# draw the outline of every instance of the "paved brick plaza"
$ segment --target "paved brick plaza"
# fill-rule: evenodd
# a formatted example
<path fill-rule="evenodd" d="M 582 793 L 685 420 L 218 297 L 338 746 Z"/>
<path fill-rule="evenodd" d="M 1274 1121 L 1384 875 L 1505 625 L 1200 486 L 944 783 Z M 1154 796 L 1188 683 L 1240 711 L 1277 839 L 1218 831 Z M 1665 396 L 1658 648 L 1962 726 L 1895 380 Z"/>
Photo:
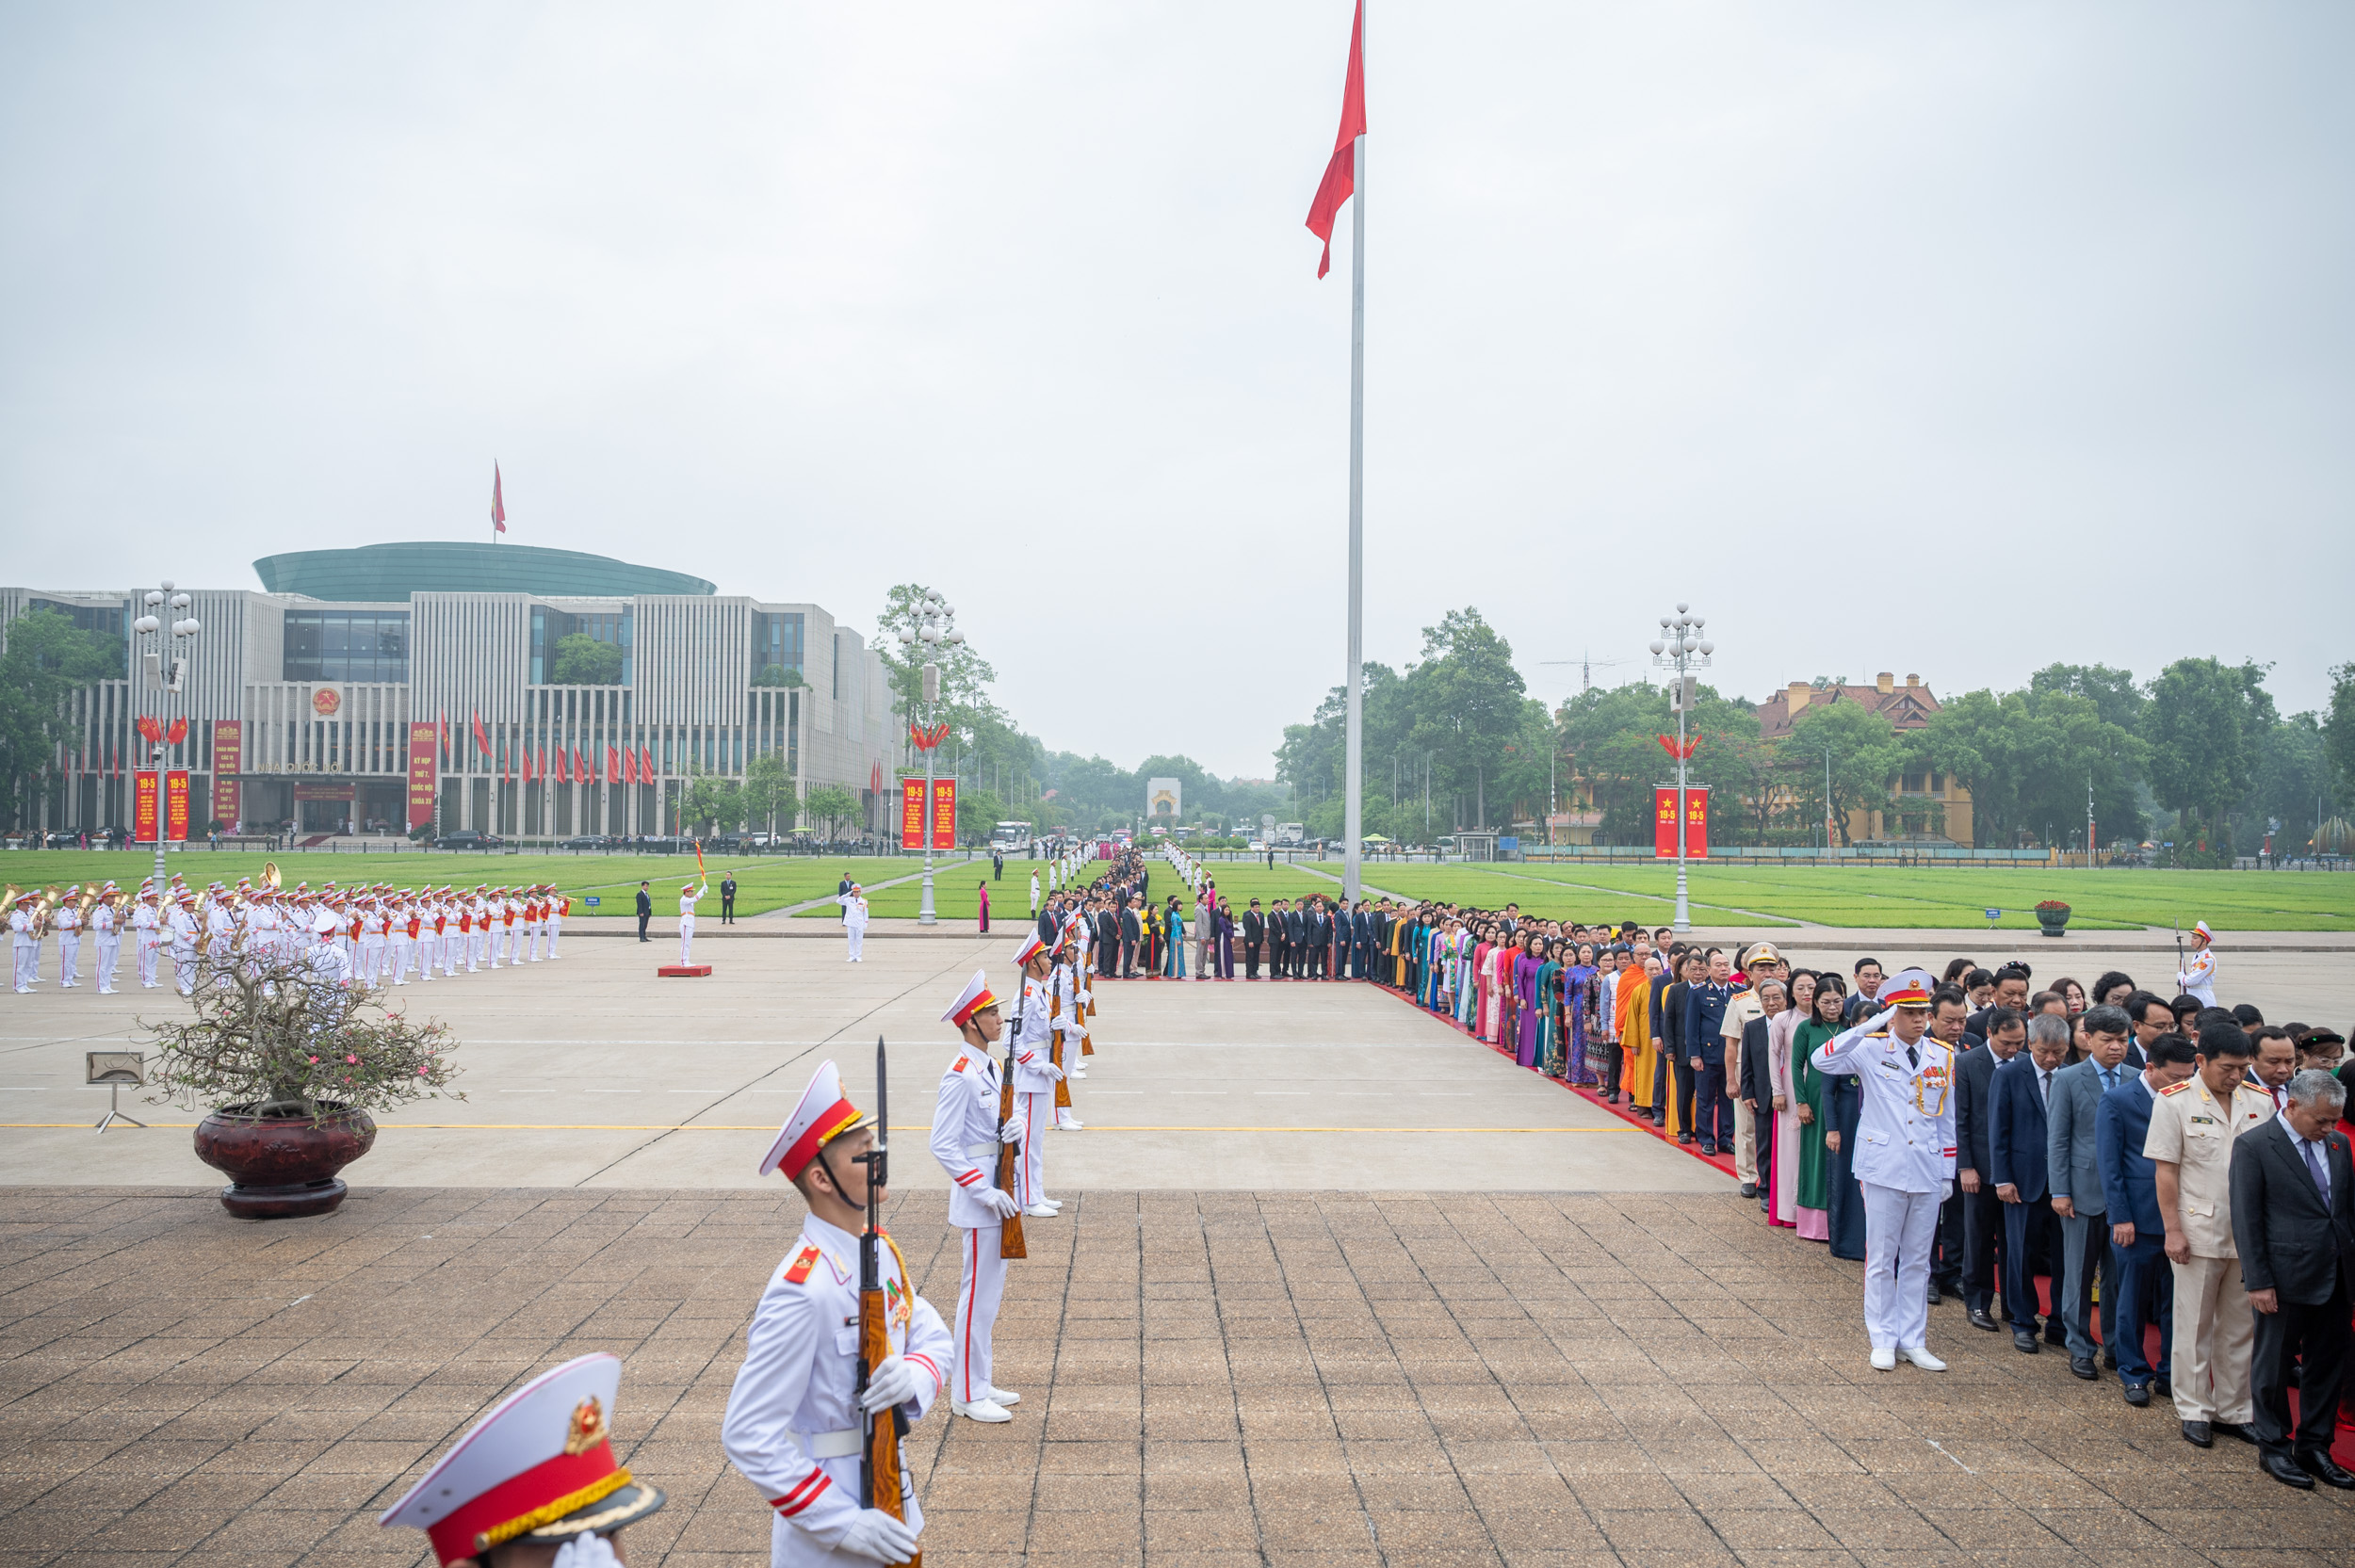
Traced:
<path fill-rule="evenodd" d="M 1751 1204 L 1716 1196 L 1208 1194 L 1075 1193 L 1064 1220 L 1033 1222 L 1000 1329 L 1000 1379 L 1028 1396 L 1010 1427 L 925 1421 L 914 1448 L 932 1563 L 1285 1565 L 1603 1563 L 2324 1562 L 2355 1560 L 2355 1512 L 2334 1494 L 2293 1495 L 2259 1475 L 2249 1447 L 2189 1448 L 2165 1410 L 2131 1411 L 2110 1384 L 2078 1384 L 2057 1354 L 2025 1358 L 1941 1306 L 1932 1322 L 1949 1374 L 1870 1371 L 1857 1323 L 1858 1269 L 1760 1226 Z M 10 1188 L 0 1196 L 0 1563 L 65 1565 L 408 1563 L 426 1560 L 417 1535 L 379 1531 L 372 1518 L 500 1392 L 566 1355 L 609 1349 L 628 1360 L 616 1432 L 629 1465 L 671 1493 L 670 1508 L 632 1534 L 633 1562 L 683 1568 L 766 1562 L 767 1511 L 722 1462 L 716 1431 L 751 1304 L 800 1220 L 792 1193 L 444 1189 L 365 1188 L 335 1217 L 260 1225 L 229 1220 L 205 1191 Z M 934 1301 L 953 1295 L 956 1274 L 937 1193 L 901 1201 L 893 1224 Z"/>

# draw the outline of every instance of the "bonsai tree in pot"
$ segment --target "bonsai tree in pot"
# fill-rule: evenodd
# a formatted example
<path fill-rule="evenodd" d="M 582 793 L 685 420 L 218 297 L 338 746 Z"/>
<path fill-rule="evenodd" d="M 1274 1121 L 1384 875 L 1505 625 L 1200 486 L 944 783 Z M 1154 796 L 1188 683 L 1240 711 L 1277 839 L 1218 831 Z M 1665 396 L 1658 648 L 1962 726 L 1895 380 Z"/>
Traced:
<path fill-rule="evenodd" d="M 196 1154 L 233 1179 L 220 1194 L 223 1206 L 238 1217 L 264 1219 L 325 1213 L 338 1206 L 349 1190 L 336 1172 L 369 1151 L 377 1130 L 370 1113 L 438 1094 L 465 1098 L 448 1087 L 457 1072 L 448 1056 L 455 1043 L 445 1025 L 386 1009 L 382 991 L 347 983 L 332 947 L 299 952 L 274 947 L 203 964 L 188 1020 L 145 1025 L 159 1059 L 151 1075 L 155 1099 L 207 1112 L 195 1133 Z"/>

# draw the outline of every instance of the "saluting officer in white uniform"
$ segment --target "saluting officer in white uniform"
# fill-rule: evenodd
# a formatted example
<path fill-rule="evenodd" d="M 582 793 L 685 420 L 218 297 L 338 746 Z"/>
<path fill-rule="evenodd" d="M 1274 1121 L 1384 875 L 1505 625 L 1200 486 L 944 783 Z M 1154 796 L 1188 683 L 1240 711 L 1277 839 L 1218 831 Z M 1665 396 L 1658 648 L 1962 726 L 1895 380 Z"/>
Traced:
<path fill-rule="evenodd" d="M 1054 1123 L 1054 1084 L 1066 1075 L 1052 1061 L 1050 1029 L 1052 954 L 1033 931 L 1019 945 L 1015 959 L 1021 975 L 1022 990 L 1011 1048 L 1015 1059 L 1015 1116 L 1021 1146 L 1016 1194 L 1024 1214 L 1049 1219 L 1059 1212 L 1061 1204 L 1046 1196 L 1043 1182 L 1043 1132 Z"/>
<path fill-rule="evenodd" d="M 1019 1138 L 1018 1123 L 1013 1117 L 1000 1123 L 1001 1076 L 991 1052 L 1003 1027 L 999 1003 L 988 988 L 984 971 L 977 971 L 942 1020 L 958 1029 L 964 1045 L 942 1075 L 930 1135 L 930 1149 L 950 1179 L 950 1221 L 963 1232 L 961 1291 L 951 1324 L 950 1401 L 952 1413 L 982 1422 L 1005 1422 L 1020 1396 L 994 1385 L 992 1334 L 1004 1286 L 1003 1221 L 1019 1211 L 1015 1195 L 996 1186 L 1000 1143 Z"/>
<path fill-rule="evenodd" d="M 772 1509 L 771 1568 L 812 1568 L 910 1560 L 924 1521 L 912 1486 L 905 1495 L 905 1522 L 858 1502 L 864 1415 L 901 1407 L 912 1421 L 921 1417 L 944 1386 L 950 1339 L 935 1310 L 914 1293 L 896 1243 L 885 1245 L 879 1262 L 890 1313 L 890 1354 L 870 1370 L 864 1400 L 853 1403 L 853 1388 L 860 1350 L 859 1236 L 865 1225 L 869 1168 L 858 1158 L 872 1145 L 873 1127 L 844 1096 L 832 1060 L 822 1063 L 758 1167 L 762 1175 L 782 1169 L 810 1205 L 800 1237 L 768 1283 L 748 1331 L 746 1354 L 731 1391 L 721 1434 L 728 1461 L 758 1488 Z"/>
<path fill-rule="evenodd" d="M 1861 1085 L 1861 1111 L 1852 1169 L 1862 1188 L 1867 1222 L 1865 1313 L 1874 1367 L 1891 1370 L 1900 1353 L 1924 1370 L 1943 1371 L 1946 1364 L 1926 1349 L 1928 1269 L 1941 1206 L 1952 1190 L 1957 1165 L 1956 1061 L 1951 1048 L 1926 1035 L 1934 981 L 1926 972 L 1911 967 L 1886 980 L 1877 994 L 1884 1010 L 1817 1048 L 1811 1059 L 1816 1071 L 1857 1077 Z"/>
<path fill-rule="evenodd" d="M 678 930 L 680 946 L 679 965 L 685 967 L 690 963 L 691 946 L 695 928 L 695 908 L 704 892 L 701 882 L 686 882 L 680 888 Z"/>

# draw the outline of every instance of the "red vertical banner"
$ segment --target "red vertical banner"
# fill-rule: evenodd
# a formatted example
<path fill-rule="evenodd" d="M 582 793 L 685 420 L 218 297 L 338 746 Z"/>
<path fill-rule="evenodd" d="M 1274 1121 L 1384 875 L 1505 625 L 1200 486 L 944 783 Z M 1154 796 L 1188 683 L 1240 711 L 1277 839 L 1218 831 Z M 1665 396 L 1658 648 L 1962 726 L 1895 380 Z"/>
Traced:
<path fill-rule="evenodd" d="M 1677 791 L 1672 785 L 1655 788 L 1655 858 L 1674 859 L 1677 853 L 1676 832 L 1677 814 L 1676 805 Z"/>
<path fill-rule="evenodd" d="M 408 768 L 408 826 L 412 829 L 430 824 L 433 819 L 438 783 L 437 726 L 427 720 L 410 724 L 410 751 Z"/>
<path fill-rule="evenodd" d="M 934 780 L 932 819 L 933 823 L 933 849 L 938 850 L 954 849 L 956 845 L 956 782 L 954 778 Z"/>
<path fill-rule="evenodd" d="M 901 847 L 904 849 L 921 849 L 924 846 L 924 780 L 905 777 L 901 782 Z"/>
<path fill-rule="evenodd" d="M 134 772 L 134 841 L 146 844 L 156 843 L 159 821 L 159 778 L 155 770 L 140 769 Z"/>
<path fill-rule="evenodd" d="M 1686 790 L 1686 854 L 1688 859 L 1708 859 L 1708 805 L 1709 792 L 1707 786 L 1688 786 Z"/>
<path fill-rule="evenodd" d="M 164 779 L 164 830 L 167 842 L 183 843 L 188 838 L 189 772 L 186 769 L 172 769 L 166 772 Z"/>
<path fill-rule="evenodd" d="M 238 831 L 241 814 L 242 720 L 215 720 L 213 727 L 213 769 L 212 814 L 233 832 Z"/>

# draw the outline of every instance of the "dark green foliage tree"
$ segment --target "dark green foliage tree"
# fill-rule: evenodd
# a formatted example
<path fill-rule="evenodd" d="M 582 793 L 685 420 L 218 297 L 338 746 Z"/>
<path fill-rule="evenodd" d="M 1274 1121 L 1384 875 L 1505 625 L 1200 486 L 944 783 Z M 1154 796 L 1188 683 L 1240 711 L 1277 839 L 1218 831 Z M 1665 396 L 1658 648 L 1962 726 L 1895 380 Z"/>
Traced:
<path fill-rule="evenodd" d="M 40 792 L 54 772 L 57 749 L 70 734 L 64 700 L 73 688 L 100 680 L 124 676 L 128 650 L 122 639 L 75 627 L 69 616 L 39 608 L 10 622 L 5 629 L 5 650 L 0 652 L 0 789 L 6 789 L 0 807 L 11 827 L 27 819 Z"/>
<path fill-rule="evenodd" d="M 2264 733 L 2276 721 L 2272 701 L 2262 686 L 2266 668 L 2249 662 L 2236 667 L 2209 657 L 2179 659 L 2152 682 L 2143 735 L 2151 749 L 2151 783 L 2160 803 L 2181 814 L 2197 815 L 2202 826 L 2198 832 L 2179 832 L 2175 858 L 2189 865 L 2230 856 L 2231 846 L 2224 834 L 2224 814 L 2247 797 L 2255 783 Z"/>
<path fill-rule="evenodd" d="M 572 633 L 559 639 L 556 649 L 554 685 L 610 686 L 621 682 L 624 659 L 620 645 L 597 640 L 585 633 Z"/>

